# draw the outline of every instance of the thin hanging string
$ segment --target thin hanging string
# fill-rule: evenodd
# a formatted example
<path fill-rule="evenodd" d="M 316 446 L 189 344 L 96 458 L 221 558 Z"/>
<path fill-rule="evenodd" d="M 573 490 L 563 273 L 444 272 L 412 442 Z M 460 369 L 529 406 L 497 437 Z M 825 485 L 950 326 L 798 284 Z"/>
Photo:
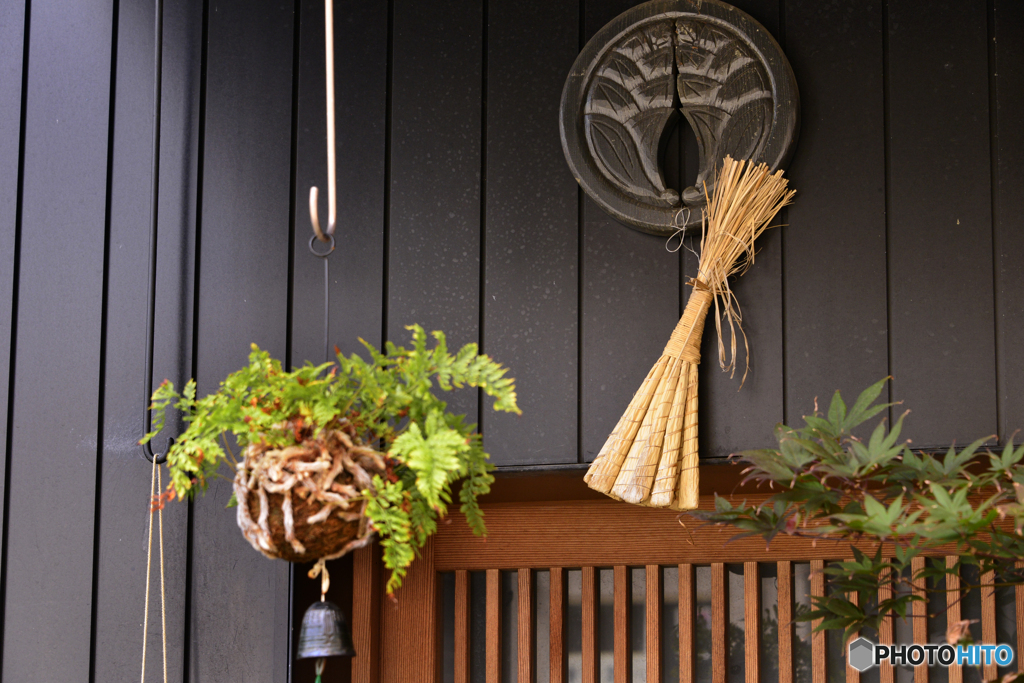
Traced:
<path fill-rule="evenodd" d="M 141 681 L 145 682 L 147 648 L 148 638 L 149 608 L 150 585 L 152 560 L 153 522 L 154 511 L 158 517 L 160 579 L 162 648 L 163 664 L 163 679 L 164 683 L 168 682 L 167 667 L 166 610 L 165 597 L 165 575 L 162 503 L 159 499 L 158 495 L 162 487 L 161 477 L 158 463 L 154 459 L 152 466 L 147 551 L 146 585 L 144 611 Z"/>
<path fill-rule="evenodd" d="M 326 559 L 320 558 L 310 570 L 308 573 L 309 578 L 314 579 L 319 575 L 321 578 L 321 602 L 325 601 L 327 591 L 329 590 L 330 582 L 329 574 L 326 565 Z"/>

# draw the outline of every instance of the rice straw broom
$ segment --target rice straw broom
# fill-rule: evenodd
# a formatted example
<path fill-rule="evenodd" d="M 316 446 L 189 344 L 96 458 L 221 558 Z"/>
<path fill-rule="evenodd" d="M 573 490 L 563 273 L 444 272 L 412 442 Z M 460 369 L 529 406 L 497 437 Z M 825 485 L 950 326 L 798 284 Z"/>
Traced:
<path fill-rule="evenodd" d="M 754 261 L 754 242 L 781 208 L 790 203 L 795 192 L 788 189 L 782 170 L 771 173 L 768 167 L 726 157 L 705 213 L 697 277 L 688 283 L 694 288 L 682 316 L 662 354 L 648 374 L 584 477 L 589 486 L 614 498 L 636 504 L 682 510 L 696 508 L 698 500 L 698 368 L 704 321 L 713 303 L 721 369 L 735 372 L 738 334 L 743 336 L 740 309 L 728 283 L 730 276 L 743 274 Z M 731 341 L 728 353 L 722 336 L 723 318 L 729 328 Z"/>

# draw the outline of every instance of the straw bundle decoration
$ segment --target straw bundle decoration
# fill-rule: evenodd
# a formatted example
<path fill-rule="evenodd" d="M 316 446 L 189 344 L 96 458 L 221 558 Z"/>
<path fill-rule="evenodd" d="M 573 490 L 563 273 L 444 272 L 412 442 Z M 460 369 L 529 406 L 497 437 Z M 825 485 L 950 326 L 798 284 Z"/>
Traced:
<path fill-rule="evenodd" d="M 584 477 L 589 486 L 618 500 L 641 505 L 683 510 L 696 508 L 698 499 L 698 371 L 701 341 L 706 315 L 714 305 L 720 367 L 735 374 L 738 337 L 742 337 L 746 348 L 739 305 L 729 286 L 729 277 L 742 275 L 754 261 L 754 243 L 782 207 L 790 203 L 796 191 L 790 190 L 781 170 L 772 173 L 765 164 L 756 165 L 726 156 L 704 216 L 697 277 L 687 283 L 694 288 L 682 316 L 662 354 L 648 374 Z M 723 336 L 724 326 L 729 329 L 730 342 L 728 352 Z M 743 379 L 749 369 L 749 351 Z"/>

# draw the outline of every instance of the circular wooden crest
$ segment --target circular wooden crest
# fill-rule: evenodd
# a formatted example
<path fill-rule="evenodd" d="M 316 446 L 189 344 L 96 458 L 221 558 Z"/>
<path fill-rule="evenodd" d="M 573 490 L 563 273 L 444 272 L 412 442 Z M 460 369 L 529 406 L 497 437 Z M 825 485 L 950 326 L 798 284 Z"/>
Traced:
<path fill-rule="evenodd" d="M 794 74 L 781 48 L 767 30 L 747 14 L 718 0 L 653 0 L 628 10 L 598 31 L 578 55 L 563 89 L 559 120 L 563 151 L 574 175 L 587 194 L 616 219 L 649 234 L 666 235 L 700 225 L 706 190 L 711 196 L 716 169 L 726 155 L 766 163 L 774 170 L 785 164 L 793 150 L 799 126 L 799 97 Z M 699 170 L 695 184 L 679 192 L 666 186 L 660 165 L 666 143 L 681 112 L 693 130 L 699 147 Z"/>

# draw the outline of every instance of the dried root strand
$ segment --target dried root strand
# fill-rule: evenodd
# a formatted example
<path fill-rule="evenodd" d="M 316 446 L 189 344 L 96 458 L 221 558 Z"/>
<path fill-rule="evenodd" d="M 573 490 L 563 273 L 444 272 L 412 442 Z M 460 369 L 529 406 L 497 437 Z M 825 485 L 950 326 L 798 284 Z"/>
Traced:
<path fill-rule="evenodd" d="M 373 474 L 383 474 L 386 469 L 385 456 L 362 444 L 354 442 L 351 436 L 340 430 L 330 430 L 317 439 L 281 449 L 262 449 L 250 444 L 238 466 L 233 488 L 238 504 L 237 519 L 244 536 L 253 546 L 269 557 L 280 557 L 280 550 L 273 538 L 269 522 L 269 494 L 282 495 L 281 511 L 285 538 L 294 553 L 301 555 L 308 551 L 297 535 L 295 517 L 295 494 L 303 501 L 315 500 L 322 504 L 319 510 L 303 519 L 306 525 L 321 524 L 333 516 L 346 523 L 359 521 L 359 532 L 356 538 L 346 544 L 342 551 L 327 558 L 332 559 L 369 542 L 374 530 L 363 514 L 366 503 L 361 491 L 373 488 Z M 249 496 L 254 493 L 259 501 L 259 514 L 254 521 L 249 504 Z"/>

